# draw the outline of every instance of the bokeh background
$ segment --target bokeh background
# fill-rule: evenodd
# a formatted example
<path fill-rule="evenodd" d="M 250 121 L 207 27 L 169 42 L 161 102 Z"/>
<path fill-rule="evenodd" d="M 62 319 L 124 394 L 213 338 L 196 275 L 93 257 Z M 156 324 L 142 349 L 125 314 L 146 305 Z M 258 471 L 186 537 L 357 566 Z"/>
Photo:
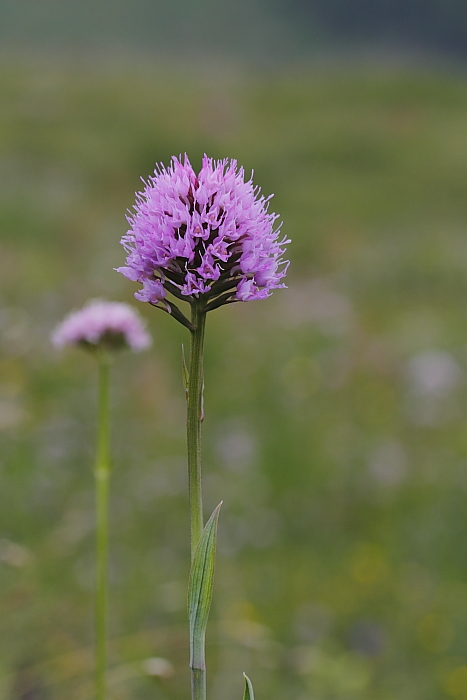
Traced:
<path fill-rule="evenodd" d="M 50 346 L 49 333 L 68 311 L 97 296 L 131 302 L 136 287 L 112 270 L 125 260 L 119 240 L 126 229 L 125 212 L 156 162 L 186 151 L 197 167 L 203 155 L 238 158 L 272 200 L 291 239 L 289 286 L 266 300 L 213 311 L 208 320 L 206 371 L 205 472 L 206 513 L 223 498 L 214 602 L 208 640 L 210 698 L 241 698 L 243 670 L 253 678 L 258 699 L 283 700 L 465 700 L 467 696 L 467 397 L 467 5 L 443 0 L 354 0 L 218 0 L 0 0 L 0 700 L 92 700 L 93 492 L 92 465 L 95 438 L 96 374 L 92 359 L 75 350 L 59 355 Z M 121 355 L 112 372 L 113 450 L 109 700 L 180 700 L 189 696 L 185 595 L 189 555 L 181 349 L 188 333 L 165 314 L 139 304 L 154 337 L 154 349 L 139 356 Z"/>

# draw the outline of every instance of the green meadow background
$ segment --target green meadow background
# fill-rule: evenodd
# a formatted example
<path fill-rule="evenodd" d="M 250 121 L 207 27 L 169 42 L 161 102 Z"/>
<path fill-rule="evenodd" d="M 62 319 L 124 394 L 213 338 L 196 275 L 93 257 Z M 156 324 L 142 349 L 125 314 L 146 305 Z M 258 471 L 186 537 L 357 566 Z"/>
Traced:
<path fill-rule="evenodd" d="M 126 230 L 125 213 L 156 163 L 186 151 L 197 168 L 204 152 L 216 158 L 236 157 L 272 200 L 290 239 L 288 287 L 264 301 L 232 305 L 209 314 L 207 331 L 204 445 L 206 515 L 223 499 L 213 607 L 207 641 L 209 697 L 230 700 L 242 698 L 242 670 L 250 674 L 259 700 L 461 700 L 467 699 L 467 79 L 464 71 L 411 64 L 303 62 L 299 67 L 249 68 L 166 62 L 2 56 L 0 66 L 0 700 L 92 700 L 94 505 L 92 467 L 95 437 L 96 371 L 92 358 L 74 349 L 58 354 L 50 346 L 50 332 L 66 313 L 94 296 L 130 302 L 144 315 L 154 340 L 153 349 L 139 355 L 123 354 L 114 362 L 112 388 L 112 440 L 109 700 L 181 700 L 189 695 L 186 601 L 189 553 L 181 347 L 189 342 L 187 332 L 168 316 L 133 299 L 136 286 L 112 270 L 125 260 L 119 240 Z"/>

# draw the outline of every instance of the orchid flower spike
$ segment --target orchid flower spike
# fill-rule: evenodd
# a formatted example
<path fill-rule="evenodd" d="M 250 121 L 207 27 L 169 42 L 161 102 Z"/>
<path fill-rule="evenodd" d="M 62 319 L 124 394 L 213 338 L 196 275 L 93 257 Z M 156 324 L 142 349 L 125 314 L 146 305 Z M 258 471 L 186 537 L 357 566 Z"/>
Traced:
<path fill-rule="evenodd" d="M 289 263 L 282 259 L 288 239 L 279 240 L 280 226 L 274 228 L 278 215 L 268 212 L 269 198 L 265 198 L 253 184 L 251 178 L 245 182 L 244 171 L 235 160 L 214 160 L 204 155 L 200 172 L 196 175 L 186 155 L 184 159 L 173 157 L 168 169 L 160 164 L 142 192 L 138 193 L 134 210 L 128 217 L 130 228 L 121 241 L 127 253 L 126 266 L 116 269 L 129 279 L 142 284 L 142 288 L 134 294 L 137 299 L 163 309 L 189 328 L 191 324 L 174 302 L 167 300 L 168 292 L 180 300 L 199 303 L 206 312 L 228 303 L 267 298 L 275 288 L 286 287 L 282 282 Z"/>

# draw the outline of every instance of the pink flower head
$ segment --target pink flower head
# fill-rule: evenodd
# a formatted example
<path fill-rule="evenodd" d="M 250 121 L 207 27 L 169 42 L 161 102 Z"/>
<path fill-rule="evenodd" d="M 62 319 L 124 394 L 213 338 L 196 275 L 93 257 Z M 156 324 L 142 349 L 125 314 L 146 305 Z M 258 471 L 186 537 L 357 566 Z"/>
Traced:
<path fill-rule="evenodd" d="M 135 351 L 143 350 L 151 344 L 151 339 L 139 314 L 127 304 L 118 302 L 110 302 L 98 299 L 94 299 L 87 303 L 81 310 L 72 312 L 57 326 L 52 335 L 52 342 L 56 347 L 61 348 L 67 345 L 76 346 L 81 346 L 91 349 L 103 347 L 109 350 L 114 350 L 127 347 Z"/>
<path fill-rule="evenodd" d="M 254 187 L 251 178 L 245 182 L 244 171 L 235 160 L 216 161 L 204 155 L 200 172 L 196 175 L 186 155 L 184 159 L 173 157 L 169 168 L 159 165 L 142 192 L 138 193 L 134 211 L 128 218 L 130 229 L 121 241 L 127 253 L 126 266 L 117 269 L 130 280 L 140 282 L 144 288 L 134 295 L 139 299 L 157 305 L 173 314 L 180 320 L 183 315 L 173 303 L 166 300 L 167 291 L 183 301 L 201 300 L 205 312 L 230 302 L 267 298 L 274 289 L 286 286 L 282 282 L 289 264 L 282 259 L 288 239 L 279 240 L 279 227 L 273 228 L 278 216 L 268 212 L 269 199 L 261 195 L 259 189 Z"/>

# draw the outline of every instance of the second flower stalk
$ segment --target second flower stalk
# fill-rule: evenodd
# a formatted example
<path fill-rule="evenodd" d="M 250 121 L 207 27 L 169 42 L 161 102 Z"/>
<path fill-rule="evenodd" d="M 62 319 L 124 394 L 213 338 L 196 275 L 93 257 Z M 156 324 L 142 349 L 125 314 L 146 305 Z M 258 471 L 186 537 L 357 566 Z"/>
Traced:
<path fill-rule="evenodd" d="M 107 590 L 108 568 L 108 510 L 110 467 L 110 458 L 109 441 L 110 437 L 109 394 L 109 378 L 111 358 L 106 349 L 98 349 L 97 354 L 99 379 L 98 400 L 98 429 L 97 450 L 95 470 L 96 512 L 96 577 L 95 622 L 96 666 L 95 670 L 96 700 L 105 700 L 106 696 L 107 638 Z"/>

